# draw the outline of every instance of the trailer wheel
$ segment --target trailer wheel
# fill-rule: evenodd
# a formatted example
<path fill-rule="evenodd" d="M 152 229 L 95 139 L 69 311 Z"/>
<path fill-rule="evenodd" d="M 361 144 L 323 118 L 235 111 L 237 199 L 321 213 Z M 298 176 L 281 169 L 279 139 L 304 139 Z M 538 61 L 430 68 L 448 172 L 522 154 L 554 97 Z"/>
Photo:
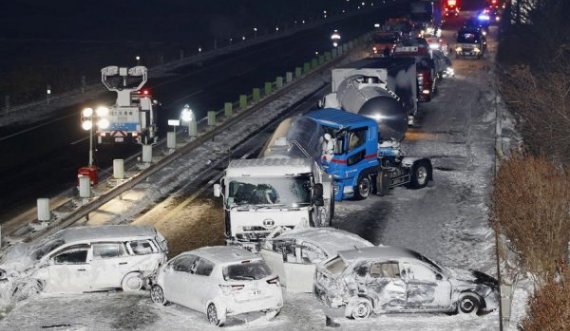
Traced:
<path fill-rule="evenodd" d="M 428 162 L 422 160 L 415 163 L 412 168 L 410 187 L 414 189 L 418 189 L 426 187 L 431 177 L 431 172 L 432 170 Z"/>
<path fill-rule="evenodd" d="M 372 184 L 370 176 L 366 175 L 360 177 L 356 186 L 354 189 L 354 196 L 356 200 L 363 200 L 367 198 L 372 190 Z"/>

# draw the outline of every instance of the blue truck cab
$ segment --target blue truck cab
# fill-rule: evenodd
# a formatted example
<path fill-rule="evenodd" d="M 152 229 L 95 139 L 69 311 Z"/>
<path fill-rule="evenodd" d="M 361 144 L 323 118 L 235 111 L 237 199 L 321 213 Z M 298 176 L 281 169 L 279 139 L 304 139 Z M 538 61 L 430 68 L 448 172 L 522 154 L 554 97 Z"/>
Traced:
<path fill-rule="evenodd" d="M 323 170 L 334 178 L 335 201 L 341 201 L 345 199 L 365 199 L 372 193 L 383 195 L 387 189 L 401 185 L 407 185 L 413 188 L 420 188 L 426 186 L 428 181 L 432 179 L 432 169 L 430 159 L 420 158 L 407 158 L 403 156 L 399 148 L 399 143 L 386 145 L 381 143 L 382 141 L 377 123 L 374 119 L 360 115 L 332 108 L 326 108 L 321 110 L 310 112 L 304 116 L 316 121 L 324 135 L 323 144 L 323 152 L 320 163 Z"/>

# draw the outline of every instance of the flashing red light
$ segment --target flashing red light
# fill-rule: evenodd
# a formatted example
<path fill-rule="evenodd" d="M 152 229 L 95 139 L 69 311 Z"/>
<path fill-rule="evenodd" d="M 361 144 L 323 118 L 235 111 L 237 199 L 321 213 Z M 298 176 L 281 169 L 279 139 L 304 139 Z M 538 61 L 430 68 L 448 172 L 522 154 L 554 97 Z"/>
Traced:
<path fill-rule="evenodd" d="M 144 90 L 142 91 L 144 95 L 148 95 L 149 93 L 149 91 L 148 90 Z"/>
<path fill-rule="evenodd" d="M 451 7 L 457 6 L 456 5 L 456 0 L 448 0 L 447 3 L 448 6 Z"/>

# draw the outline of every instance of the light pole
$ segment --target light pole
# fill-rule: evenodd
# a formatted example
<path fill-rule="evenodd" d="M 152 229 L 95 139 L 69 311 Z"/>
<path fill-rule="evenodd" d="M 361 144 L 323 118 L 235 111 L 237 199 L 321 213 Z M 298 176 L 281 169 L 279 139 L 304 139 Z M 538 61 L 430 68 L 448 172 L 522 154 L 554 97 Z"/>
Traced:
<path fill-rule="evenodd" d="M 107 117 L 109 113 L 109 109 L 104 106 L 98 106 L 95 111 L 91 108 L 86 108 L 82 110 L 82 128 L 87 131 L 89 131 L 89 167 L 92 167 L 94 162 L 93 159 L 93 127 L 96 126 L 101 129 L 106 129 L 111 125 Z"/>

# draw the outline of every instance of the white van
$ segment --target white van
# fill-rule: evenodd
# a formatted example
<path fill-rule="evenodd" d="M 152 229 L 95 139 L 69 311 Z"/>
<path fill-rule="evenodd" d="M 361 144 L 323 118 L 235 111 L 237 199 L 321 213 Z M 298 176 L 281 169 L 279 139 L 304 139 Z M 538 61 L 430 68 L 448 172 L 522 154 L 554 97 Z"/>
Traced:
<path fill-rule="evenodd" d="M 32 294 L 44 291 L 54 293 L 70 293 L 94 291 L 117 288 L 121 288 L 125 291 L 133 291 L 141 289 L 149 278 L 167 259 L 167 244 L 165 238 L 151 226 L 119 225 L 121 226 L 90 226 L 74 227 L 62 230 L 38 242 L 33 243 L 19 244 L 11 248 L 2 258 L 0 265 L 0 297 L 7 298 L 22 299 Z"/>

